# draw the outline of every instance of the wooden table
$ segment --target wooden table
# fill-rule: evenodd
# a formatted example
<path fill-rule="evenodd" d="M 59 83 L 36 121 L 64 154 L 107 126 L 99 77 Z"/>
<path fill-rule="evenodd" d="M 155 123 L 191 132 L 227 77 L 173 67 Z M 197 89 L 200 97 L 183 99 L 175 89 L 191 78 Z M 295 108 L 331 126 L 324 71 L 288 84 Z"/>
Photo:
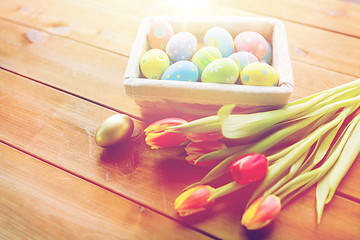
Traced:
<path fill-rule="evenodd" d="M 131 48 L 141 17 L 149 15 L 212 15 L 267 16 L 279 18 L 285 23 L 295 80 L 293 100 L 360 78 L 360 1 L 356 0 L 255 0 L 251 1 L 233 0 L 218 1 L 122 0 L 0 0 L 0 210 L 0 239 L 360 239 L 360 190 L 359 185 L 360 163 L 358 158 L 339 187 L 333 200 L 325 209 L 321 224 L 316 225 L 315 199 L 314 188 L 290 203 L 270 226 L 258 231 L 246 231 L 240 224 L 246 201 L 239 193 L 220 201 L 208 212 L 191 218 L 181 219 L 173 209 L 173 202 L 180 193 L 182 188 L 195 181 L 207 171 L 190 165 L 184 160 L 185 154 L 182 148 L 151 150 L 144 142 L 144 134 L 133 138 L 127 143 L 112 149 L 102 149 L 94 143 L 94 134 L 99 124 L 106 118 L 117 112 L 125 113 L 133 117 L 136 127 L 140 133 L 149 123 L 149 119 L 143 117 L 139 106 L 123 92 L 122 81 Z"/>

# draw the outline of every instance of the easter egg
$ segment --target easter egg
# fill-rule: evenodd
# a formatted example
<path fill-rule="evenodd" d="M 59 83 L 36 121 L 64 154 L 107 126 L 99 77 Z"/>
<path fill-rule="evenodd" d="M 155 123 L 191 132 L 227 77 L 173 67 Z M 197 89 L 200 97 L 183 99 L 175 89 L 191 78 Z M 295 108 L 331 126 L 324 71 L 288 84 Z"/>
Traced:
<path fill-rule="evenodd" d="M 220 50 L 215 47 L 209 46 L 207 46 L 200 49 L 196 52 L 192 58 L 192 62 L 195 64 L 199 71 L 199 72 L 200 77 L 202 73 L 206 66 L 211 62 L 222 57 Z"/>
<path fill-rule="evenodd" d="M 188 61 L 178 61 L 170 66 L 163 74 L 161 78 L 161 80 L 173 80 L 191 82 L 196 82 L 198 78 L 198 72 L 197 68 L 192 62 Z"/>
<path fill-rule="evenodd" d="M 222 57 L 227 57 L 233 53 L 234 53 L 234 42 L 232 37 L 230 33 L 225 29 L 221 27 L 214 27 L 212 28 L 211 28 L 205 33 L 204 38 L 204 42 L 205 46 L 211 46 L 215 47 L 219 49 L 222 55 Z"/>
<path fill-rule="evenodd" d="M 164 71 L 170 66 L 170 62 L 168 57 L 165 52 L 159 49 L 151 49 L 144 53 L 140 61 L 140 68 L 142 73 L 146 78 L 151 79 L 160 79 Z"/>
<path fill-rule="evenodd" d="M 176 34 L 168 41 L 168 42 L 166 46 L 166 52 L 172 62 L 175 62 L 183 60 L 190 60 L 196 51 L 197 47 L 197 40 L 195 36 L 191 33 L 189 32 L 181 32 Z"/>
<path fill-rule="evenodd" d="M 118 113 L 111 116 L 104 120 L 99 126 L 96 131 L 95 136 L 95 140 L 96 144 L 102 147 L 108 147 L 113 146 L 121 142 L 128 140 L 132 134 L 134 130 L 134 125 L 133 121 L 129 116 L 122 114 Z"/>
<path fill-rule="evenodd" d="M 240 78 L 241 71 L 249 64 L 254 62 L 258 62 L 258 60 L 252 53 L 246 52 L 236 52 L 229 56 L 228 58 L 232 60 L 237 64 L 239 71 L 239 76 Z"/>
<path fill-rule="evenodd" d="M 155 20 L 150 23 L 149 31 L 148 29 L 147 37 L 150 48 L 160 49 L 164 51 L 165 51 L 167 43 L 168 42 L 170 38 L 174 36 L 174 32 L 172 27 L 169 22 L 168 22 L 164 20 Z"/>
<path fill-rule="evenodd" d="M 265 86 L 277 86 L 278 84 L 279 78 L 279 74 L 278 73 L 273 67 L 266 63 L 260 62 L 255 62 L 250 64 L 249 64 L 242 70 L 241 75 L 241 83 L 244 85 Z"/>
<path fill-rule="evenodd" d="M 272 50 L 271 46 L 267 41 L 267 46 L 268 46 L 266 54 L 263 58 L 258 61 L 260 62 L 264 62 L 268 64 L 271 64 L 272 60 Z"/>
<path fill-rule="evenodd" d="M 244 51 L 249 52 L 253 54 L 259 59 L 263 58 L 266 54 L 267 50 L 267 42 L 263 36 L 256 32 L 248 31 L 247 32 L 243 32 L 238 34 L 234 39 L 235 51 L 239 52 L 240 51 Z"/>
<path fill-rule="evenodd" d="M 228 58 L 221 58 L 213 61 L 207 65 L 202 74 L 201 79 L 202 82 L 213 83 L 226 83 L 231 84 L 235 83 L 238 78 L 239 74 L 239 70 L 235 62 L 232 60 Z"/>

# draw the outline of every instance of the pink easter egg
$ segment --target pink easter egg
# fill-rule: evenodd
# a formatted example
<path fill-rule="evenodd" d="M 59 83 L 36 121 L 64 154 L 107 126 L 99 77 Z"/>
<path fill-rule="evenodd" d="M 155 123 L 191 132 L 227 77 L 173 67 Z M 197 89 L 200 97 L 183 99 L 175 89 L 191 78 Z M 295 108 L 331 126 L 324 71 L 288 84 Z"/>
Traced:
<path fill-rule="evenodd" d="M 156 49 L 160 49 L 164 51 L 165 51 L 166 47 L 167 44 L 170 38 L 174 36 L 174 32 L 172 27 L 170 23 L 164 20 L 162 20 L 158 19 L 151 22 L 150 25 L 149 30 L 147 34 L 147 37 L 150 48 Z"/>
<path fill-rule="evenodd" d="M 263 58 L 266 54 L 268 46 L 267 47 L 267 42 L 263 36 L 256 32 L 248 31 L 247 32 L 243 32 L 238 34 L 235 38 L 234 40 L 235 50 L 236 52 L 243 51 L 249 52 L 253 54 L 259 59 Z"/>

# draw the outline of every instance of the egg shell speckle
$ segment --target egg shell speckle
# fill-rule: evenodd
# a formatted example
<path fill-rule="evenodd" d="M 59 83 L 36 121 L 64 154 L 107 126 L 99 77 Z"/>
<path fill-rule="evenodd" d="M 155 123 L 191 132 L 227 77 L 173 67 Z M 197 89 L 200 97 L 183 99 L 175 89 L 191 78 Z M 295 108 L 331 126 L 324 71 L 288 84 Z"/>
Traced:
<path fill-rule="evenodd" d="M 159 49 L 151 49 L 144 53 L 140 61 L 140 68 L 142 73 L 146 78 L 151 79 L 160 79 L 164 71 L 170 66 L 170 62 L 168 57 L 165 52 Z"/>
<path fill-rule="evenodd" d="M 192 62 L 196 65 L 199 71 L 199 72 L 200 77 L 203 71 L 209 63 L 217 59 L 220 59 L 222 56 L 220 50 L 219 50 L 215 47 L 209 46 L 207 46 L 200 49 L 196 52 L 192 58 Z"/>
<path fill-rule="evenodd" d="M 176 34 L 168 41 L 168 42 L 166 46 L 166 52 L 172 62 L 175 62 L 183 60 L 190 60 L 196 51 L 197 47 L 197 40 L 195 36 L 191 33 L 189 32 L 181 32 Z"/>
<path fill-rule="evenodd" d="M 221 27 L 215 27 L 211 28 L 205 33 L 204 38 L 204 42 L 205 46 L 211 46 L 215 47 L 219 49 L 222 55 L 222 57 L 227 57 L 234 53 L 234 42 L 232 37 L 230 33 L 225 29 Z"/>
<path fill-rule="evenodd" d="M 263 58 L 266 54 L 267 50 L 267 42 L 263 36 L 256 32 L 248 31 L 247 32 L 243 32 L 238 34 L 234 39 L 235 49 L 236 52 L 244 51 L 249 52 L 253 54 L 259 59 Z"/>
<path fill-rule="evenodd" d="M 147 38 L 150 48 L 154 48 L 164 50 L 165 52 L 166 46 L 170 38 L 174 36 L 174 32 L 172 27 L 170 23 L 164 20 L 162 20 L 158 19 L 151 22 L 150 25 L 149 30 L 147 34 Z"/>
<path fill-rule="evenodd" d="M 199 76 L 197 68 L 192 62 L 188 61 L 178 61 L 169 67 L 163 74 L 161 80 L 173 80 L 189 82 L 196 82 Z"/>
<path fill-rule="evenodd" d="M 239 74 L 239 70 L 235 62 L 232 60 L 228 58 L 221 58 L 213 61 L 207 65 L 202 74 L 201 79 L 202 82 L 215 83 L 225 83 L 232 84 L 236 82 L 238 78 Z"/>
<path fill-rule="evenodd" d="M 279 78 L 279 74 L 278 73 L 273 67 L 266 63 L 260 62 L 249 63 L 242 71 L 241 74 L 241 82 L 243 85 L 264 86 L 277 86 L 278 84 Z"/>

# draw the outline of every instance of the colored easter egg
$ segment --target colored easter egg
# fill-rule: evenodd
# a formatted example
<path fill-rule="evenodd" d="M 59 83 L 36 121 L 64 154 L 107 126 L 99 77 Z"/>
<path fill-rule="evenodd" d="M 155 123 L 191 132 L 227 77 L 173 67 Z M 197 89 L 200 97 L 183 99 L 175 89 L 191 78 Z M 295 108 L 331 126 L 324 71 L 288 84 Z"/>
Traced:
<path fill-rule="evenodd" d="M 132 134 L 134 130 L 134 125 L 133 121 L 129 116 L 122 114 L 118 113 L 111 116 L 104 120 L 99 126 L 96 131 L 95 136 L 95 140 L 96 144 L 102 147 L 108 147 L 113 146 L 121 142 L 124 142 L 129 139 Z"/>
<path fill-rule="evenodd" d="M 249 52 L 253 54 L 259 59 L 263 58 L 266 54 L 267 50 L 267 42 L 263 36 L 256 32 L 248 31 L 247 32 L 243 32 L 238 34 L 235 38 L 234 40 L 235 50 L 236 52 L 243 51 Z"/>
<path fill-rule="evenodd" d="M 232 84 L 236 82 L 238 78 L 239 74 L 239 70 L 235 62 L 232 60 L 228 58 L 221 58 L 213 61 L 207 65 L 202 74 L 201 79 L 202 82 L 213 83 L 225 83 Z"/>
<path fill-rule="evenodd" d="M 165 52 L 159 49 L 151 49 L 144 53 L 140 61 L 140 68 L 142 73 L 146 78 L 151 79 L 160 79 L 164 71 L 170 66 L 170 62 L 168 57 Z"/>
<path fill-rule="evenodd" d="M 203 71 L 209 63 L 217 59 L 220 59 L 222 56 L 220 50 L 215 47 L 209 46 L 207 46 L 200 49 L 196 52 L 192 58 L 192 62 L 195 64 L 199 71 L 199 72 L 200 77 Z"/>
<path fill-rule="evenodd" d="M 271 46 L 267 41 L 267 46 L 268 46 L 266 54 L 263 58 L 258 61 L 260 62 L 264 62 L 268 64 L 271 64 L 272 60 L 272 50 Z"/>
<path fill-rule="evenodd" d="M 190 60 L 196 51 L 197 47 L 197 40 L 195 36 L 191 33 L 189 32 L 181 32 L 176 34 L 168 41 L 168 42 L 166 46 L 166 52 L 172 62 L 175 62 L 183 60 Z"/>
<path fill-rule="evenodd" d="M 161 78 L 161 80 L 173 80 L 191 82 L 196 82 L 198 78 L 198 72 L 197 68 L 192 62 L 188 61 L 178 61 L 170 66 L 163 74 Z"/>
<path fill-rule="evenodd" d="M 250 64 L 249 64 L 242 70 L 241 75 L 241 83 L 244 85 L 265 86 L 277 86 L 278 84 L 279 79 L 279 75 L 277 71 L 270 65 L 266 63 L 260 62 L 255 62 Z"/>
<path fill-rule="evenodd" d="M 148 30 L 147 37 L 150 48 L 160 49 L 164 51 L 165 51 L 166 47 L 167 44 L 170 38 L 174 36 L 174 32 L 172 27 L 170 23 L 164 20 L 155 20 L 150 23 L 149 32 Z"/>
<path fill-rule="evenodd" d="M 230 33 L 225 29 L 221 27 L 215 27 L 211 28 L 205 33 L 204 38 L 204 42 L 205 46 L 211 46 L 215 47 L 219 49 L 222 55 L 222 57 L 227 57 L 234 53 L 234 42 L 232 37 Z"/>
<path fill-rule="evenodd" d="M 232 60 L 237 64 L 239 71 L 239 79 L 237 80 L 240 80 L 240 76 L 242 69 L 243 69 L 249 64 L 254 62 L 258 62 L 258 60 L 252 53 L 246 52 L 236 52 L 229 56 L 228 58 Z"/>

